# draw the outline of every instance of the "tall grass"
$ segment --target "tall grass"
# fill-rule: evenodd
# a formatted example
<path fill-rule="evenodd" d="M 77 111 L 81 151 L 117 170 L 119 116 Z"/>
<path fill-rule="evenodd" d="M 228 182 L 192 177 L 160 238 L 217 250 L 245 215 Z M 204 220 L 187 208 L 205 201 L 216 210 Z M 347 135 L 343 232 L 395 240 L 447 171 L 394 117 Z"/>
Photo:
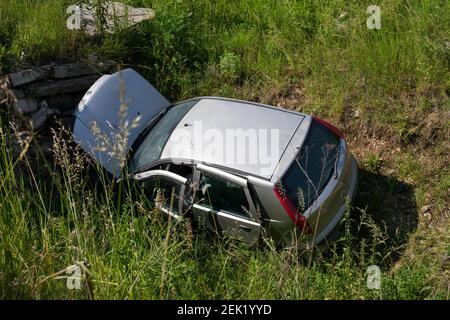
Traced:
<path fill-rule="evenodd" d="M 165 219 L 162 213 L 152 207 L 145 196 L 125 186 L 125 197 L 118 203 L 111 184 L 81 152 L 55 135 L 55 165 L 38 155 L 41 168 L 34 168 L 32 154 L 27 154 L 20 163 L 14 160 L 7 132 L 9 128 L 3 124 L 0 139 L 1 168 L 0 231 L 0 298 L 57 298 L 188 299 L 249 298 L 298 299 L 423 298 L 431 295 L 427 288 L 434 271 L 433 262 L 405 264 L 395 273 L 388 272 L 392 266 L 395 243 L 363 210 L 347 214 L 343 222 L 341 236 L 335 244 L 315 248 L 313 252 L 299 248 L 287 250 L 278 249 L 269 240 L 255 248 L 249 248 L 238 242 L 214 238 L 200 230 L 193 235 L 187 220 L 179 222 Z M 69 290 L 66 285 L 69 274 L 58 272 L 78 262 L 83 262 L 89 270 L 89 286 L 83 277 L 81 290 Z M 381 265 L 382 271 L 382 291 L 369 291 L 366 286 L 366 268 L 373 264 Z M 443 292 L 436 292 L 432 297 L 442 297 Z M 88 171 L 89 166 L 98 178 Z"/>
<path fill-rule="evenodd" d="M 445 85 L 442 80 L 448 78 L 449 3 L 445 1 L 428 2 L 418 1 L 387 1 L 379 3 L 382 14 L 382 30 L 367 30 L 366 23 L 368 2 L 352 1 L 324 2 L 320 1 L 272 2 L 262 1 L 216 2 L 198 1 L 175 2 L 159 1 L 130 2 L 131 4 L 148 5 L 154 7 L 158 14 L 154 21 L 141 25 L 137 33 L 130 37 L 129 33 L 119 34 L 104 42 L 103 48 L 108 49 L 111 44 L 117 42 L 133 49 L 116 58 L 132 65 L 140 64 L 151 68 L 142 70 L 167 96 L 175 98 L 205 94 L 225 95 L 270 102 L 274 95 L 282 94 L 292 86 L 304 88 L 305 99 L 301 108 L 337 118 L 347 109 L 354 110 L 360 107 L 366 116 L 389 122 L 398 121 L 412 112 L 420 112 L 443 108 Z M 238 58 L 235 66 L 237 77 L 230 79 L 220 69 L 221 59 L 228 54 L 234 54 Z M 411 100 L 404 97 L 411 91 L 415 92 Z M 435 101 L 426 100 L 431 95 L 435 97 Z M 345 14 L 343 21 L 339 20 L 340 14 Z"/>
<path fill-rule="evenodd" d="M 195 95 L 214 94 L 271 102 L 276 98 L 289 93 L 289 89 L 297 87 L 302 90 L 302 104 L 298 108 L 336 118 L 360 108 L 363 117 L 389 123 L 400 123 L 413 114 L 421 115 L 426 112 L 448 108 L 448 101 L 445 92 L 448 86 L 449 73 L 448 64 L 449 54 L 450 6 L 448 1 L 382 1 L 377 4 L 381 7 L 382 30 L 368 30 L 366 25 L 368 1 L 265 1 L 261 0 L 243 1 L 201 1 L 129 0 L 124 2 L 133 6 L 150 7 L 156 10 L 156 18 L 102 39 L 90 39 L 81 32 L 71 32 L 65 28 L 66 15 L 65 10 L 70 1 L 56 0 L 46 1 L 4 0 L 0 6 L 0 43 L 5 49 L 3 55 L 25 56 L 30 61 L 70 57 L 82 57 L 91 52 L 101 52 L 121 63 L 136 68 L 167 96 L 175 100 Z M 221 60 L 231 55 L 236 57 L 232 72 L 236 75 L 230 78 L 221 66 Z"/>

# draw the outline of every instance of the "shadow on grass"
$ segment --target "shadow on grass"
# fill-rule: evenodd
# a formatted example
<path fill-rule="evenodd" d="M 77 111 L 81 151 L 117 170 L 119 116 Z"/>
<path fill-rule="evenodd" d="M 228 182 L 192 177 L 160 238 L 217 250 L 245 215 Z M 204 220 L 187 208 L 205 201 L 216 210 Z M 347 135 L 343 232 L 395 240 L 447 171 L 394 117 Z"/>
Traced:
<path fill-rule="evenodd" d="M 389 267 L 399 259 L 403 253 L 410 236 L 417 229 L 418 221 L 418 213 L 413 185 L 399 180 L 393 177 L 371 172 L 364 169 L 360 169 L 359 187 L 357 196 L 354 202 L 354 209 L 353 216 L 356 216 L 355 223 L 360 225 L 361 212 L 364 212 L 379 229 L 384 233 L 385 241 L 379 243 L 379 251 L 385 255 L 389 255 L 391 259 L 386 259 L 387 267 Z M 356 235 L 356 240 L 364 238 L 367 234 L 363 230 Z"/>

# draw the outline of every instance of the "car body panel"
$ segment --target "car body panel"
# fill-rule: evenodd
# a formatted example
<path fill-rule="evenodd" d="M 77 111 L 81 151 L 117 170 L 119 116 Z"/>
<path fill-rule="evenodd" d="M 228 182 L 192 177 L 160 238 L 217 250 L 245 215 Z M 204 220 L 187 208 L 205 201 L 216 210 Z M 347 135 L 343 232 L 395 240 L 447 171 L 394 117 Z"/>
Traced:
<path fill-rule="evenodd" d="M 261 231 L 261 225 L 258 223 L 249 219 L 246 219 L 224 211 L 217 211 L 199 204 L 193 204 L 193 215 L 196 222 L 214 232 L 219 232 L 222 236 L 226 236 L 243 241 L 249 244 L 255 244 L 259 239 Z"/>
<path fill-rule="evenodd" d="M 330 219 L 325 223 L 321 222 L 321 227 L 317 233 L 311 239 L 314 244 L 318 244 L 322 241 L 338 227 L 338 225 L 346 211 L 349 210 L 350 201 L 353 201 L 356 195 L 358 184 L 359 173 L 358 172 L 358 166 L 356 160 L 353 155 L 349 154 L 349 164 L 347 176 L 348 180 L 348 183 L 343 185 L 343 187 L 338 191 L 341 191 L 341 195 L 335 194 L 335 196 L 339 196 L 345 200 L 340 207 L 336 208 L 331 207 L 327 207 Z M 328 204 L 324 204 L 324 206 L 328 206 Z"/>
<path fill-rule="evenodd" d="M 281 243 L 284 241 L 286 234 L 291 233 L 294 226 L 292 221 L 285 211 L 282 205 L 278 200 L 274 192 L 275 184 L 271 182 L 249 175 L 248 180 L 254 190 L 255 190 L 256 196 L 261 204 L 268 217 L 264 220 L 263 218 L 262 224 L 265 229 L 267 234 L 277 243 Z"/>
<path fill-rule="evenodd" d="M 217 232 L 232 238 L 238 239 L 250 244 L 256 243 L 259 239 L 261 231 L 261 224 L 252 198 L 248 188 L 248 183 L 247 179 L 228 173 L 219 169 L 207 166 L 199 163 L 196 168 L 198 173 L 197 178 L 199 179 L 203 173 L 231 182 L 243 188 L 249 205 L 248 212 L 249 216 L 247 217 L 223 210 L 216 210 L 204 205 L 202 201 L 193 205 L 193 215 L 197 222 L 203 225 L 212 231 Z"/>
<path fill-rule="evenodd" d="M 170 105 L 169 101 L 141 76 L 132 69 L 126 69 L 112 75 L 104 75 L 89 89 L 79 104 L 75 114 L 76 118 L 74 125 L 73 138 L 81 147 L 85 151 L 95 159 L 110 173 L 116 177 L 120 176 L 121 170 L 120 161 L 129 151 L 130 147 L 147 124 L 159 113 Z M 123 136 L 123 128 L 127 123 L 127 139 L 120 140 L 119 136 Z M 126 104 L 125 112 L 120 112 L 120 107 L 122 103 Z M 100 133 L 96 133 L 92 126 L 94 122 Z M 123 140 L 123 145 L 118 148 L 118 144 Z M 135 126 L 130 125 L 134 122 Z"/>
<path fill-rule="evenodd" d="M 161 159 L 178 158 L 190 159 L 221 166 L 259 176 L 268 179 L 272 177 L 275 167 L 291 139 L 293 134 L 304 119 L 303 115 L 261 105 L 240 101 L 215 98 L 202 98 L 182 119 L 167 142 L 161 155 Z M 203 141 L 213 136 L 226 138 L 231 137 L 227 142 L 233 139 L 236 144 L 240 138 L 247 150 L 253 147 L 250 139 L 259 143 L 262 139 L 260 135 L 267 134 L 266 152 L 263 156 L 268 155 L 267 163 L 260 162 L 261 157 L 252 162 L 250 151 L 246 154 L 236 154 L 240 152 L 230 144 L 219 146 L 214 153 L 207 146 L 210 141 Z M 277 143 L 271 144 L 276 139 Z M 255 157 L 260 157 L 259 153 Z"/>

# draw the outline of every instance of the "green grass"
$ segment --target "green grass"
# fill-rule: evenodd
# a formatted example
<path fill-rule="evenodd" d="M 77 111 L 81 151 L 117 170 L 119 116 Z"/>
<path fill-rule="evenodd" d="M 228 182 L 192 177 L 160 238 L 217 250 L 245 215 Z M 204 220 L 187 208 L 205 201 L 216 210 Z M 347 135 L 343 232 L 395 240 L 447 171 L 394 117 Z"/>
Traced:
<path fill-rule="evenodd" d="M 100 41 L 90 41 L 81 34 L 67 30 L 65 26 L 65 8 L 71 1 L 21 1 L 5 0 L 0 7 L 1 26 L 0 43 L 14 58 L 24 54 L 30 61 L 44 61 L 49 59 L 87 56 L 91 51 L 100 52 L 128 66 L 137 68 L 165 94 L 174 100 L 201 94 L 219 94 L 269 102 L 273 95 L 281 94 L 290 86 L 302 86 L 306 96 L 302 109 L 338 118 L 345 109 L 359 107 L 365 116 L 390 123 L 400 123 L 402 119 L 409 118 L 411 112 L 449 108 L 443 101 L 448 83 L 448 44 L 450 25 L 448 1 L 383 1 L 379 3 L 382 13 L 382 30 L 369 31 L 366 27 L 366 9 L 370 2 L 350 1 L 324 2 L 320 1 L 276 2 L 260 1 L 236 1 L 232 4 L 227 1 L 123 1 L 134 6 L 147 6 L 156 9 L 156 19 L 133 28 L 132 32 L 125 30 Z M 230 78 L 221 66 L 224 57 L 234 56 L 233 72 L 236 76 Z M 344 28 L 337 28 L 337 17 L 345 11 L 348 17 L 343 20 Z"/>
<path fill-rule="evenodd" d="M 236 242 L 213 240 L 201 232 L 192 239 L 188 224 L 167 224 L 140 194 L 119 204 L 115 201 L 109 184 L 100 172 L 97 186 L 93 187 L 83 167 L 85 160 L 64 149 L 58 149 L 56 163 L 30 151 L 19 161 L 9 140 L 8 116 L 3 107 L 0 140 L 0 298 L 88 298 L 87 290 L 67 290 L 65 280 L 52 275 L 78 261 L 89 261 L 94 298 L 205 299 L 231 298 L 298 299 L 448 299 L 449 275 L 444 256 L 449 248 L 448 191 L 449 187 L 448 148 L 448 123 L 436 124 L 437 135 L 423 147 L 422 125 L 429 114 L 436 113 L 444 120 L 449 111 L 450 3 L 446 1 L 378 1 L 382 15 L 382 29 L 369 31 L 366 27 L 368 1 L 199 1 L 139 0 L 125 2 L 131 5 L 156 9 L 156 19 L 113 34 L 91 39 L 82 33 L 67 31 L 65 8 L 74 1 L 56 0 L 2 0 L 0 4 L 0 74 L 32 64 L 81 59 L 96 53 L 136 69 L 173 101 L 200 95 L 220 95 L 275 104 L 294 98 L 296 102 L 287 107 L 332 119 L 345 127 L 361 161 L 372 172 L 366 172 L 365 191 L 343 225 L 343 233 L 335 245 L 310 251 L 275 249 L 271 243 L 254 249 Z M 382 267 L 382 291 L 372 291 L 366 288 L 366 269 L 371 263 Z M 405 218 L 403 210 L 416 210 L 418 224 L 412 229 L 391 232 L 389 223 Z M 379 157 L 366 142 L 386 142 Z M 398 196 L 395 191 L 400 182 L 408 183 L 407 191 Z M 378 140 L 363 136 L 364 130 L 382 134 Z M 431 219 L 422 215 L 421 208 L 430 203 Z M 337 28 L 337 19 L 344 12 L 343 28 Z"/>
<path fill-rule="evenodd" d="M 237 298 L 266 299 L 304 299 L 423 298 L 430 295 L 422 291 L 430 284 L 430 278 L 433 274 L 433 262 L 409 263 L 393 274 L 388 273 L 394 260 L 391 256 L 395 245 L 364 211 L 358 211 L 357 219 L 347 214 L 341 238 L 328 248 L 318 248 L 312 252 L 300 249 L 278 250 L 269 242 L 255 250 L 236 242 L 213 239 L 201 232 L 192 237 L 187 222 L 168 222 L 162 219 L 162 214 L 151 208 L 143 195 L 128 198 L 124 203 L 117 205 L 107 183 L 101 183 L 98 189 L 93 188 L 85 175 L 86 159 L 60 141 L 57 160 L 60 170 L 34 170 L 24 161 L 22 170 L 33 170 L 32 176 L 12 172 L 21 164 L 14 164 L 4 133 L 1 137 L 2 171 L 2 194 L 0 222 L 1 237 L 0 258 L 0 293 L 3 298 L 88 298 L 87 290 L 73 291 L 66 289 L 66 280 L 50 276 L 77 261 L 89 261 L 94 298 L 197 299 Z M 366 288 L 366 267 L 377 263 L 383 270 L 382 291 L 371 291 Z M 99 181 L 104 178 L 99 170 Z"/>

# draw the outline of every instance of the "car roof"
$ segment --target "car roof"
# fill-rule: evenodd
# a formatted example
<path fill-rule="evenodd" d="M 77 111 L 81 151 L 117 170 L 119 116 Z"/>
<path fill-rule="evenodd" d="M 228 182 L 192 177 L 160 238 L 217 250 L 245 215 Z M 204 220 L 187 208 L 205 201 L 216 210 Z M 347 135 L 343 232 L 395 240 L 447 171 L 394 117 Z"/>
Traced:
<path fill-rule="evenodd" d="M 214 97 L 199 97 L 197 102 L 187 113 L 178 124 L 167 141 L 161 153 L 160 160 L 169 159 L 185 159 L 189 161 L 201 162 L 238 172 L 245 173 L 266 179 L 270 179 L 283 154 L 297 129 L 306 116 L 300 113 L 251 102 Z"/>

